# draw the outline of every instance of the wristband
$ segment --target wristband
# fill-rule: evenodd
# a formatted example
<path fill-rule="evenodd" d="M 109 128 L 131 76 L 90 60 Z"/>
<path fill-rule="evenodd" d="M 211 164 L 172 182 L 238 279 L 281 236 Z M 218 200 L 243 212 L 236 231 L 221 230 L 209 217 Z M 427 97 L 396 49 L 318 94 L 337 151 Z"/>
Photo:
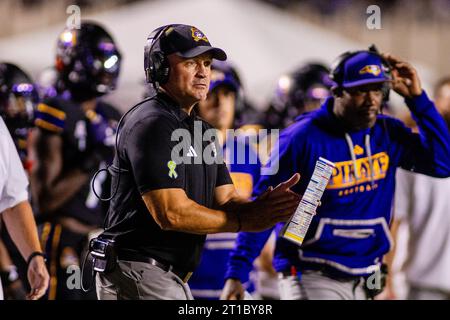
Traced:
<path fill-rule="evenodd" d="M 34 251 L 36 252 L 31 253 L 27 260 L 27 270 L 33 258 L 35 258 L 37 256 L 42 256 L 44 258 L 44 262 L 46 262 L 46 255 L 42 252 L 38 251 Z"/>

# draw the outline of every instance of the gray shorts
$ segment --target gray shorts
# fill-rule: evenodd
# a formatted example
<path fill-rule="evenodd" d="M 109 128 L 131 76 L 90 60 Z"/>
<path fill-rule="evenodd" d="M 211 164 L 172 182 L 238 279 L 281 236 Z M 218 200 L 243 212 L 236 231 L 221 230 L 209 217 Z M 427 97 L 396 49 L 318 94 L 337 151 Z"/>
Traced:
<path fill-rule="evenodd" d="M 165 271 L 158 267 L 144 262 L 127 261 L 121 260 L 117 262 L 113 271 L 107 274 L 97 274 L 96 281 L 97 295 L 100 300 L 194 300 L 188 285 L 181 280 L 177 275 L 170 271 Z"/>
<path fill-rule="evenodd" d="M 340 280 L 333 279 L 319 271 L 306 270 L 302 273 L 300 281 L 297 276 L 279 277 L 279 283 L 280 299 L 283 300 L 368 300 L 364 287 L 364 279 L 362 278 L 358 279 Z"/>

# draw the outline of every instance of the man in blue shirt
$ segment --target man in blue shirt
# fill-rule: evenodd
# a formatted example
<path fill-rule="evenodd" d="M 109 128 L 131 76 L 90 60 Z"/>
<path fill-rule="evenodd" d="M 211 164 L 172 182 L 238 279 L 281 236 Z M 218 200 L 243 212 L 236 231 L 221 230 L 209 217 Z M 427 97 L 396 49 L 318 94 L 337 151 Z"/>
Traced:
<path fill-rule="evenodd" d="M 223 147 L 224 157 L 234 185 L 241 197 L 250 198 L 253 187 L 259 179 L 261 166 L 258 156 L 256 146 L 251 144 L 243 132 L 239 135 L 227 135 L 233 127 L 237 104 L 242 102 L 242 87 L 236 70 L 227 62 L 213 61 L 211 68 L 211 80 L 207 99 L 198 103 L 198 115 L 217 129 L 220 143 Z M 205 243 L 200 263 L 189 282 L 194 299 L 210 299 L 215 300 L 219 299 L 224 283 L 224 276 L 229 255 L 235 244 L 237 233 L 220 233 L 216 234 L 208 234 Z M 243 284 L 248 293 L 254 290 L 253 282 L 249 281 Z"/>
<path fill-rule="evenodd" d="M 450 138 L 444 121 L 422 88 L 416 70 L 409 64 L 391 55 L 381 55 L 372 51 L 359 51 L 344 54 L 332 73 L 334 82 L 333 96 L 326 101 L 320 109 L 302 116 L 281 134 L 279 157 L 272 157 L 270 162 L 278 162 L 280 170 L 276 175 L 262 176 L 254 190 L 255 195 L 260 194 L 267 186 L 274 185 L 293 172 L 300 172 L 303 178 L 301 183 L 292 190 L 304 193 L 318 158 L 323 157 L 335 163 L 336 167 L 322 198 L 322 205 L 313 219 L 302 246 L 298 247 L 280 238 L 277 242 L 277 249 L 285 259 L 278 259 L 275 268 L 280 273 L 291 273 L 293 277 L 299 277 L 295 293 L 291 298 L 310 299 L 365 299 L 373 297 L 375 289 L 380 289 L 372 275 L 380 275 L 383 256 L 389 251 L 392 242 L 389 227 L 397 167 L 437 177 L 450 177 Z M 239 294 L 239 282 L 245 280 L 248 268 L 269 235 L 268 232 L 249 234 L 238 238 L 238 244 L 231 256 L 227 274 L 226 293 L 225 297 L 230 298 Z M 399 121 L 381 114 L 381 106 L 387 99 L 390 87 L 403 97 L 419 127 L 420 133 L 414 134 Z M 278 224 L 276 229 L 280 230 L 284 224 Z"/>

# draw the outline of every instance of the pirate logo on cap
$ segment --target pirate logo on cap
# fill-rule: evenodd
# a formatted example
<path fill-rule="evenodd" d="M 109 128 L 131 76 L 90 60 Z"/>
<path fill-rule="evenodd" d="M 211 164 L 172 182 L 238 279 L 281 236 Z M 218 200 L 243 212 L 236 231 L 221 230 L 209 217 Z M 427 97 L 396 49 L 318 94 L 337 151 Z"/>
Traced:
<path fill-rule="evenodd" d="M 194 27 L 191 27 L 192 34 L 192 38 L 197 42 L 201 40 L 205 41 L 205 42 L 209 43 L 208 39 L 207 38 L 201 31 Z"/>
<path fill-rule="evenodd" d="M 359 72 L 359 74 L 365 74 L 367 73 L 375 75 L 373 76 L 378 76 L 381 72 L 381 70 L 379 66 L 377 65 L 366 65 L 366 66 L 362 68 Z"/>

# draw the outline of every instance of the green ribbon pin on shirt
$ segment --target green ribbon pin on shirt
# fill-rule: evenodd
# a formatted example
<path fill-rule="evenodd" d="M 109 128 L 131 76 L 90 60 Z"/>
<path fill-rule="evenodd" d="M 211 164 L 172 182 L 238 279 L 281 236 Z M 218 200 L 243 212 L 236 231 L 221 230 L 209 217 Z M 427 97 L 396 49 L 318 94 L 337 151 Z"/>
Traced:
<path fill-rule="evenodd" d="M 176 166 L 176 163 L 172 160 L 168 162 L 167 165 L 170 171 L 169 172 L 169 177 L 176 179 L 178 175 L 177 174 L 175 170 Z"/>

